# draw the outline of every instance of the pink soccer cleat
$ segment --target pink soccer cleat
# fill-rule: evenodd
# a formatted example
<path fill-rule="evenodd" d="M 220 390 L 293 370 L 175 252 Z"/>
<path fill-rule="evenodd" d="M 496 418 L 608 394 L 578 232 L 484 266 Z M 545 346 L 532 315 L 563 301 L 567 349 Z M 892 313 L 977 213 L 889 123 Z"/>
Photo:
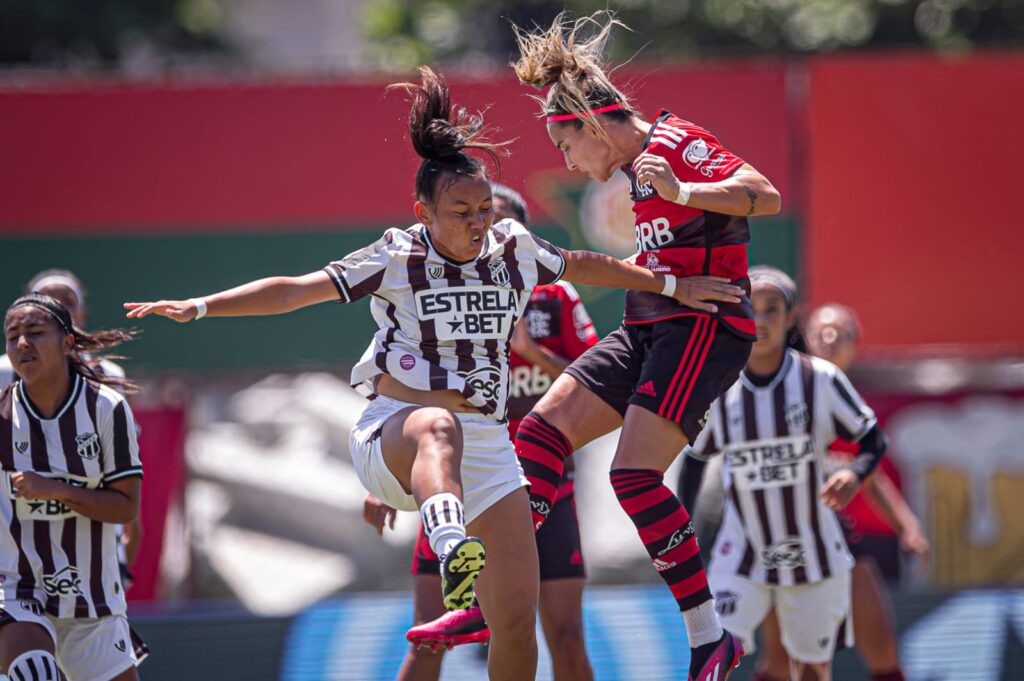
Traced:
<path fill-rule="evenodd" d="M 427 647 L 433 652 L 443 647 L 449 650 L 456 646 L 474 643 L 486 644 L 491 636 L 479 605 L 474 605 L 466 609 L 449 611 L 434 621 L 410 628 L 406 635 L 407 640 L 418 648 Z"/>
<path fill-rule="evenodd" d="M 744 654 L 743 648 L 739 640 L 730 633 L 726 631 L 717 643 L 708 645 L 714 648 L 707 654 L 702 665 L 695 672 L 693 664 L 696 660 L 691 657 L 691 665 L 688 676 L 688 681 L 725 681 L 734 669 L 739 666 L 740 657 Z"/>

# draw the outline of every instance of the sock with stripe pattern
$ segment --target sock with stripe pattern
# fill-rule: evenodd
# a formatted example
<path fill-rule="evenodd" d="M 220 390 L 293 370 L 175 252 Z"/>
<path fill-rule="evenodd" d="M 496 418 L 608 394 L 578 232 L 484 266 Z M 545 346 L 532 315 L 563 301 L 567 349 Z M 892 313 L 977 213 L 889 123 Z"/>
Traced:
<path fill-rule="evenodd" d="M 688 514 L 673 493 L 663 482 L 663 475 L 656 470 L 640 469 L 615 469 L 610 472 L 611 483 L 620 504 L 635 525 L 656 570 L 669 587 L 683 614 L 691 647 L 695 648 L 719 640 L 723 632 L 716 613 L 693 527 Z"/>
<path fill-rule="evenodd" d="M 420 514 L 426 536 L 432 550 L 441 558 L 447 555 L 452 547 L 466 537 L 463 506 L 462 502 L 453 494 L 445 492 L 431 496 L 420 506 Z"/>
<path fill-rule="evenodd" d="M 515 450 L 530 485 L 529 493 L 535 531 L 539 529 L 553 507 L 563 475 L 565 461 L 572 453 L 572 448 L 567 438 L 556 428 L 535 412 L 530 411 L 522 420 L 515 437 Z"/>

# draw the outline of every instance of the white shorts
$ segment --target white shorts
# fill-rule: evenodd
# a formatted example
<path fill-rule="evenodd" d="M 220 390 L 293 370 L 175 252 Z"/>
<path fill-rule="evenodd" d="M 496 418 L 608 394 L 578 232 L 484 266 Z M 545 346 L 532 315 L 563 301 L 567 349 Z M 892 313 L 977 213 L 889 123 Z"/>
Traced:
<path fill-rule="evenodd" d="M 815 664 L 828 662 L 833 658 L 842 623 L 846 620 L 844 645 L 853 647 L 853 630 L 851 618 L 850 571 L 842 571 L 834 576 L 818 582 L 787 586 L 772 586 L 732 574 L 722 575 L 708 575 L 722 626 L 741 639 L 746 655 L 756 650 L 754 634 L 773 606 L 780 626 L 782 644 L 791 659 L 804 663 Z"/>
<path fill-rule="evenodd" d="M 93 681 L 111 679 L 138 664 L 128 620 L 124 615 L 115 615 L 99 618 L 56 618 L 45 613 L 40 602 L 34 599 L 6 599 L 0 606 L 4 615 L 16 621 L 38 624 L 46 630 L 54 641 L 58 665 L 69 681 Z"/>
<path fill-rule="evenodd" d="M 507 426 L 477 412 L 455 412 L 463 430 L 463 447 L 461 469 L 465 520 L 468 525 L 490 507 L 509 494 L 528 484 L 511 442 Z M 367 405 L 350 434 L 350 450 L 357 475 L 366 489 L 385 503 L 399 510 L 418 511 L 418 505 L 412 496 L 386 466 L 381 449 L 380 431 L 387 419 L 402 409 L 419 406 L 379 395 Z"/>

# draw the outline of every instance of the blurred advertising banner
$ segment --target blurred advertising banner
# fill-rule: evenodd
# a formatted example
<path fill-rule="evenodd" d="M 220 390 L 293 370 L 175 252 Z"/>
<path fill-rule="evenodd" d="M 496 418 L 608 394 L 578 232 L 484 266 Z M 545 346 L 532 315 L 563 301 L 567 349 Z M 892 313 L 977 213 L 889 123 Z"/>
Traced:
<path fill-rule="evenodd" d="M 127 593 L 129 601 L 153 600 L 164 596 L 161 586 L 167 571 L 174 571 L 174 564 L 180 564 L 185 546 L 181 523 L 174 520 L 180 517 L 181 501 L 185 478 L 183 448 L 186 432 L 185 411 L 180 408 L 143 408 L 134 412 L 141 431 L 140 448 L 144 469 L 140 515 L 142 530 L 142 544 L 137 558 L 131 568 L 135 580 Z"/>
<path fill-rule="evenodd" d="M 889 394 L 866 394 L 890 441 L 890 455 L 900 474 L 899 482 L 907 499 L 925 525 L 932 547 L 929 574 L 931 584 L 944 587 L 1024 584 L 1024 446 L 1024 391 L 1000 392 L 964 392 L 932 397 Z"/>

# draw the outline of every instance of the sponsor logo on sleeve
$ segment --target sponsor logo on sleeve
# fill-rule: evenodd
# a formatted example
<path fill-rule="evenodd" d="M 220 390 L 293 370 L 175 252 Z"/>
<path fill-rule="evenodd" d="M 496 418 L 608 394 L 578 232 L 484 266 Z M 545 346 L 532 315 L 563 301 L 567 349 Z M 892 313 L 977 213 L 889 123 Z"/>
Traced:
<path fill-rule="evenodd" d="M 696 138 L 686 146 L 683 154 L 684 162 L 693 169 L 697 170 L 706 177 L 711 178 L 715 170 L 725 164 L 727 160 L 726 154 L 720 152 L 716 155 L 704 139 Z"/>

